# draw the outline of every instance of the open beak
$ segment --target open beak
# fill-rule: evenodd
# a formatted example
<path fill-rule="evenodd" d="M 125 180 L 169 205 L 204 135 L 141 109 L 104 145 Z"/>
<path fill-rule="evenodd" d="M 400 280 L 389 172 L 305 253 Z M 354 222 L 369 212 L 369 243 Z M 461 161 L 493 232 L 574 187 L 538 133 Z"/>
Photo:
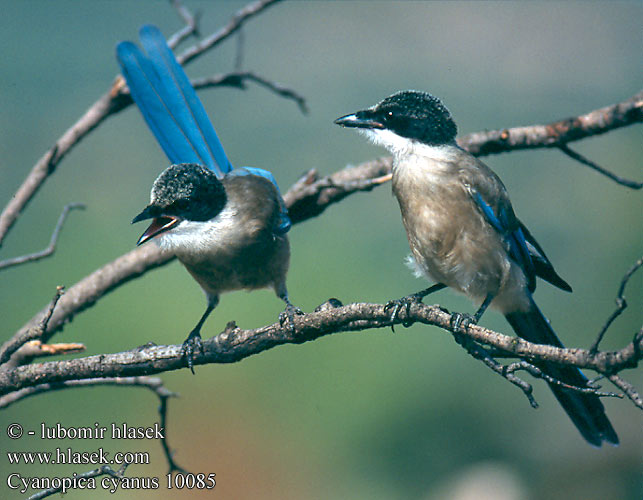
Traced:
<path fill-rule="evenodd" d="M 148 206 L 131 221 L 134 223 L 151 218 L 152 222 L 146 230 L 140 237 L 137 242 L 137 246 L 142 244 L 161 233 L 169 230 L 179 223 L 182 220 L 178 217 L 166 215 L 154 216 L 153 213 L 155 207 Z"/>
<path fill-rule="evenodd" d="M 379 129 L 383 129 L 384 125 L 378 121 L 368 117 L 367 113 L 364 110 L 356 113 L 347 115 L 339 118 L 334 121 L 334 123 L 344 127 L 356 128 Z"/>

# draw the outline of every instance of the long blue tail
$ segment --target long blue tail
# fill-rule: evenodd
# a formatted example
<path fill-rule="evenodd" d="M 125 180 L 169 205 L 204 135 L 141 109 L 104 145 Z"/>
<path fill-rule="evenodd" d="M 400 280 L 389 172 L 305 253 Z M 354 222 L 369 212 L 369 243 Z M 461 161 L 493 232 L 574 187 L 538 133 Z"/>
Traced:
<path fill-rule="evenodd" d="M 229 172 L 232 168 L 208 116 L 184 71 L 178 63 L 160 31 L 153 25 L 144 25 L 140 30 L 140 39 L 147 56 L 132 42 L 121 42 L 116 48 L 117 58 L 132 95 L 154 135 L 172 163 L 183 163 L 192 162 L 206 166 L 216 172 L 219 177 Z"/>
<path fill-rule="evenodd" d="M 600 447 L 604 440 L 617 446 L 619 441 L 615 431 L 605 413 L 604 407 L 598 396 L 576 392 L 554 384 L 548 384 L 559 402 L 585 439 L 594 446 Z M 531 309 L 527 312 L 510 313 L 505 316 L 518 336 L 530 342 L 551 345 L 562 348 L 563 346 L 547 320 L 532 300 Z M 579 387 L 587 387 L 588 380 L 578 368 L 565 367 L 552 363 L 544 362 L 537 365 L 546 374 L 567 384 Z"/>

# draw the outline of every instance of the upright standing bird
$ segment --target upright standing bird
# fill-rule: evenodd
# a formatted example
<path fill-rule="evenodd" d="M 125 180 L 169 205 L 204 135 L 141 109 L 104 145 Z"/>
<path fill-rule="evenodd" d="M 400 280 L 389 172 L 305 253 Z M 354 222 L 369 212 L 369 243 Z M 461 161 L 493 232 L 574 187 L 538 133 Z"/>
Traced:
<path fill-rule="evenodd" d="M 247 167 L 233 169 L 199 98 L 161 33 L 154 25 L 144 25 L 139 32 L 144 54 L 134 43 L 127 41 L 119 43 L 116 50 L 117 58 L 131 94 L 148 125 L 172 164 L 160 174 L 153 184 L 150 204 L 131 222 L 152 219 L 152 223 L 137 241 L 138 246 L 153 238 L 160 247 L 173 252 L 206 293 L 207 309 L 183 344 L 183 352 L 192 371 L 194 349 L 201 349 L 200 332 L 204 322 L 218 303 L 220 294 L 232 290 L 271 287 L 286 304 L 285 314 L 279 318 L 291 320 L 297 310 L 289 301 L 286 284 L 290 252 L 286 234 L 291 224 L 276 182 L 271 172 L 257 168 Z"/>
<path fill-rule="evenodd" d="M 476 323 L 489 305 L 501 311 L 518 335 L 530 342 L 564 347 L 547 321 L 532 299 L 537 276 L 568 292 L 572 288 L 558 275 L 539 244 L 515 215 L 504 184 L 491 169 L 456 144 L 456 125 L 447 109 L 439 99 L 427 93 L 415 91 L 402 91 L 388 97 L 375 106 L 337 119 L 335 124 L 356 128 L 374 142 L 387 148 L 393 155 L 392 190 L 398 201 L 412 254 L 411 259 L 417 272 L 437 284 L 405 299 L 418 301 L 431 292 L 450 287 L 482 304 L 474 316 L 466 316 L 466 322 Z M 618 438 L 597 395 L 574 391 L 550 382 L 550 388 L 584 438 L 593 445 L 600 447 L 603 441 L 618 445 Z M 588 387 L 587 379 L 579 369 L 542 362 L 537 365 L 548 375 L 566 384 L 583 388 Z"/>

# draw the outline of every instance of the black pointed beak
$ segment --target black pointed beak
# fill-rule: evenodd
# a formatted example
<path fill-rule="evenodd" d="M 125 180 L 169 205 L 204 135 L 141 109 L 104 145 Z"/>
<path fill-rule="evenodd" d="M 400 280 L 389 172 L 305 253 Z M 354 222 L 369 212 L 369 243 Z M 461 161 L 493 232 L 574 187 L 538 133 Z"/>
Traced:
<path fill-rule="evenodd" d="M 153 205 L 149 205 L 135 217 L 134 218 L 131 223 L 133 224 L 143 220 L 153 218 L 158 215 L 157 208 Z"/>
<path fill-rule="evenodd" d="M 153 219 L 150 225 L 140 237 L 137 242 L 137 246 L 142 244 L 161 233 L 167 231 L 176 225 L 182 220 L 176 216 L 160 215 L 158 208 L 153 205 L 148 205 L 145 209 L 132 220 L 132 224 L 147 219 Z"/>
<path fill-rule="evenodd" d="M 383 129 L 384 125 L 370 116 L 364 110 L 356 113 L 343 116 L 335 120 L 334 123 L 343 127 L 377 129 Z"/>

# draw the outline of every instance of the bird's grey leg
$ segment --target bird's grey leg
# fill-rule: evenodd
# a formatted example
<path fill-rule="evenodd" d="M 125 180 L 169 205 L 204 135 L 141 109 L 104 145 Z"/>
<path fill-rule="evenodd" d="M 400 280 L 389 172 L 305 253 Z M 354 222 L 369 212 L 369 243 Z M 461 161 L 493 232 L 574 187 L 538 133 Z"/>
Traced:
<path fill-rule="evenodd" d="M 193 355 L 197 350 L 203 352 L 203 347 L 201 341 L 201 334 L 200 332 L 203 325 L 207 318 L 217 305 L 219 301 L 219 297 L 215 295 L 216 296 L 208 296 L 208 305 L 204 313 L 194 328 L 190 333 L 182 345 L 181 353 L 186 359 L 187 364 L 193 374 L 195 373 L 193 367 Z"/>

